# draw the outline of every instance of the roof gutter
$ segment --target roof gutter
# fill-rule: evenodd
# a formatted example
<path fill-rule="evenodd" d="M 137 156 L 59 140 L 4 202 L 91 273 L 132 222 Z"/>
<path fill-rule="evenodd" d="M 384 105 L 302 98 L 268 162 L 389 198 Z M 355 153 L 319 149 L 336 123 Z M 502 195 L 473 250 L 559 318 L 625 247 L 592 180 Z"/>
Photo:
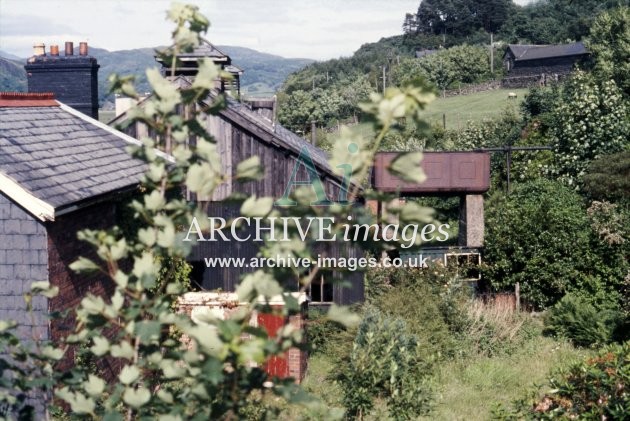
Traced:
<path fill-rule="evenodd" d="M 55 210 L 52 205 L 36 197 L 30 192 L 23 188 L 16 182 L 4 174 L 0 173 L 0 190 L 17 203 L 41 221 L 54 221 L 55 215 Z"/>

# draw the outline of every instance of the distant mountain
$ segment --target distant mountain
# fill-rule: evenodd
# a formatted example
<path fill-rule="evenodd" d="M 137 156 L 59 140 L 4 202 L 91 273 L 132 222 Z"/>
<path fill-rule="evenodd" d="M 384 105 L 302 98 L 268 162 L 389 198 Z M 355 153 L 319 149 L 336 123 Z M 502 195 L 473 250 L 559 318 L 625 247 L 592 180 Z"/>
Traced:
<path fill-rule="evenodd" d="M 4 51 L 0 50 L 0 57 L 12 60 L 21 60 L 21 58 L 17 56 Z"/>
<path fill-rule="evenodd" d="M 302 68 L 313 61 L 309 59 L 289 59 L 274 55 L 260 52 L 248 48 L 229 46 L 217 46 L 232 58 L 232 63 L 243 69 L 244 73 L 241 80 L 242 92 L 247 95 L 258 96 L 273 95 L 289 74 Z M 102 105 L 105 101 L 113 99 L 108 94 L 107 77 L 114 72 L 123 75 L 137 75 L 136 84 L 138 92 L 150 91 L 144 70 L 149 67 L 153 67 L 159 65 L 154 60 L 154 48 L 144 48 L 131 50 L 111 51 L 90 46 L 90 55 L 96 57 L 100 65 L 99 74 L 99 100 Z M 13 56 L 0 51 L 0 91 L 15 90 L 26 91 L 26 77 L 23 66 L 27 59 L 12 59 Z"/>
<path fill-rule="evenodd" d="M 26 91 L 26 77 L 23 65 L 19 60 L 13 60 L 2 57 L 0 57 L 0 91 Z"/>

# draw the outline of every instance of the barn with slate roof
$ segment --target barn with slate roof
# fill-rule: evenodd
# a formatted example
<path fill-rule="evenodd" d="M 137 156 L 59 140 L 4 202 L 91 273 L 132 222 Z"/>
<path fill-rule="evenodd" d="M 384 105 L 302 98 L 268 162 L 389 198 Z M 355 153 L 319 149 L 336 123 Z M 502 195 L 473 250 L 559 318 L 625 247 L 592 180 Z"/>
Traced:
<path fill-rule="evenodd" d="M 77 231 L 84 228 L 99 229 L 112 226 L 116 222 L 117 207 L 121 200 L 135 190 L 145 170 L 145 163 L 131 157 L 125 148 L 139 142 L 55 100 L 52 94 L 1 93 L 0 98 L 0 319 L 13 319 L 19 323 L 18 334 L 23 339 L 58 339 L 74 327 L 70 318 L 50 324 L 46 315 L 52 311 L 61 311 L 77 304 L 88 291 L 98 295 L 113 291 L 112 283 L 106 277 L 77 275 L 67 267 L 79 256 L 95 257 L 91 246 L 77 239 Z M 27 311 L 23 296 L 34 281 L 48 281 L 61 290 L 56 298 L 36 297 L 33 302 L 33 318 Z M 68 365 L 72 360 L 71 351 L 65 361 Z M 105 366 L 105 370 L 117 368 Z M 111 362 L 100 361 L 106 365 Z"/>
<path fill-rule="evenodd" d="M 545 85 L 549 82 L 555 82 L 569 74 L 574 70 L 575 66 L 587 58 L 589 53 L 582 42 L 560 45 L 508 45 L 502 61 L 508 74 L 501 83 L 505 87 L 525 87 L 537 84 Z"/>

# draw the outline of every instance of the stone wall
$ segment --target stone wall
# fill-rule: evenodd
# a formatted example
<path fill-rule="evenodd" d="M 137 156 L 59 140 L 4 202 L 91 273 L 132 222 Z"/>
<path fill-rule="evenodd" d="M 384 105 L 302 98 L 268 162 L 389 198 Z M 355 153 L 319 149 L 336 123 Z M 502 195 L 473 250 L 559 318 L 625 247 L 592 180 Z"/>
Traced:
<path fill-rule="evenodd" d="M 23 294 L 30 291 L 31 282 L 48 280 L 47 235 L 43 223 L 36 219 L 6 196 L 0 192 L 0 320 L 15 320 L 19 326 L 17 330 L 18 336 L 23 340 L 45 340 L 49 338 L 48 319 L 48 299 L 40 296 L 34 298 L 32 304 L 33 310 L 30 314 L 27 310 Z"/>

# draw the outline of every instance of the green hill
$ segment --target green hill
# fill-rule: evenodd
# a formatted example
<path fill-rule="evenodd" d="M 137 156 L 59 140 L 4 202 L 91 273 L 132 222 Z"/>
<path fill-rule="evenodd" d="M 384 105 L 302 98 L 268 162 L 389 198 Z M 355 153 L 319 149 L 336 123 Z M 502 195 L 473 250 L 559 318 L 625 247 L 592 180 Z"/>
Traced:
<path fill-rule="evenodd" d="M 287 75 L 300 69 L 314 60 L 307 59 L 289 59 L 242 47 L 226 46 L 218 47 L 231 57 L 233 63 L 244 70 L 242 81 L 242 89 L 244 93 L 258 96 L 263 95 L 272 95 L 286 79 Z M 90 54 L 97 58 L 100 65 L 99 74 L 99 101 L 102 103 L 112 98 L 108 94 L 107 77 L 114 72 L 123 75 L 137 75 L 137 88 L 139 92 L 150 91 L 144 72 L 146 68 L 156 66 L 153 48 L 145 48 L 129 50 L 113 51 L 91 47 Z M 0 58 L 0 90 L 7 91 L 11 90 L 26 91 L 26 77 L 23 67 L 26 60 L 12 60 L 5 58 Z M 0 56 L 9 56 L 0 51 Z"/>
<path fill-rule="evenodd" d="M 25 71 L 20 63 L 0 56 L 0 91 L 26 91 L 26 78 Z"/>

